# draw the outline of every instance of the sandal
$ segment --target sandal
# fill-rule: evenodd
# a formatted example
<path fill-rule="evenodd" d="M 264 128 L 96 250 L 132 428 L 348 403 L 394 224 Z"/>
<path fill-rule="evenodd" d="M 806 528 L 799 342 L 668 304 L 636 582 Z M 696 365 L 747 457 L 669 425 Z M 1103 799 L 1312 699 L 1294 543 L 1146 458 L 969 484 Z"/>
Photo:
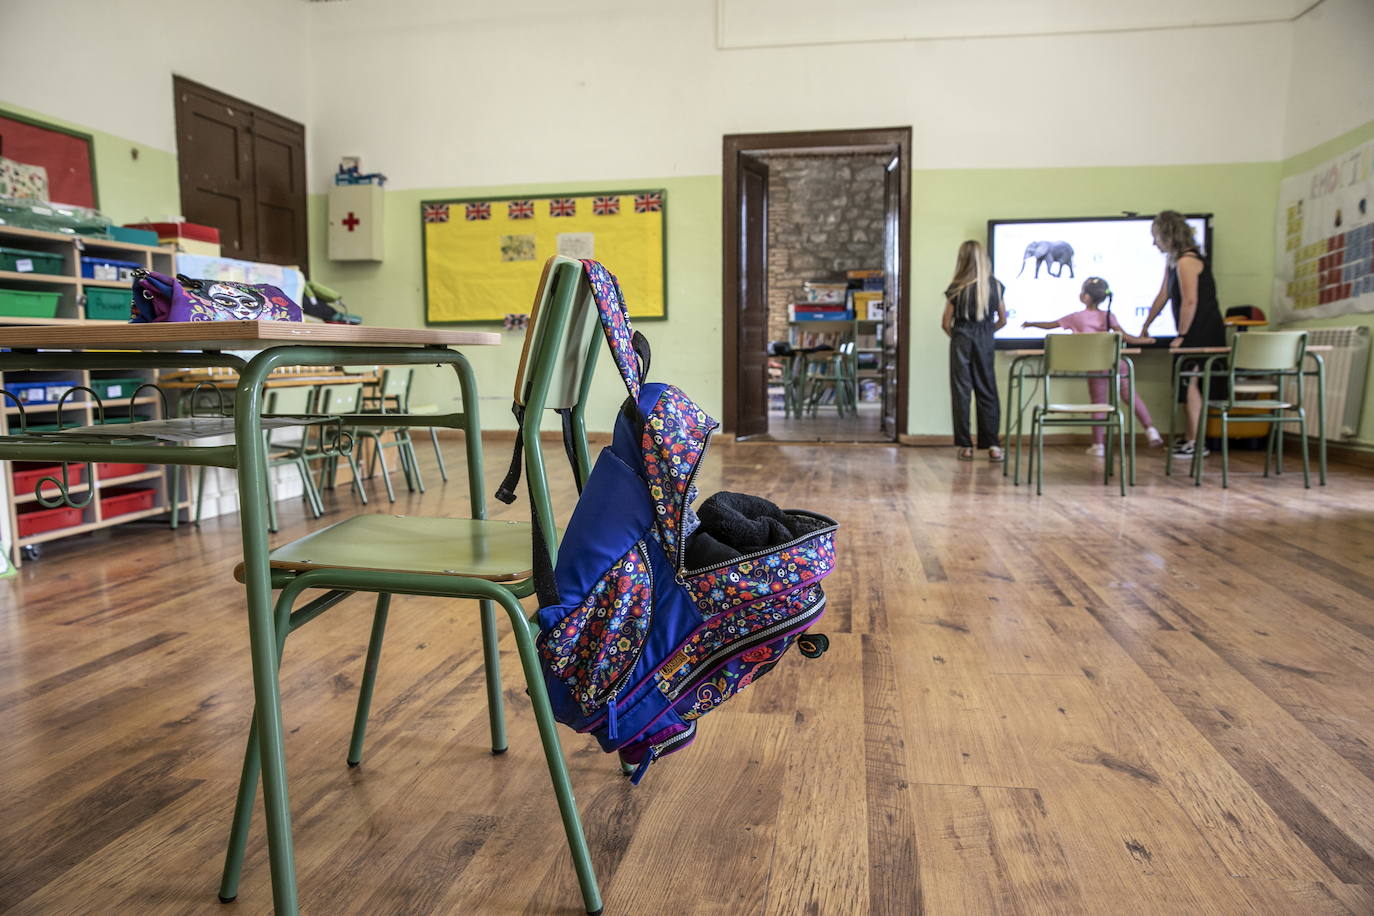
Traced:
<path fill-rule="evenodd" d="M 957 454 L 958 460 L 965 461 L 972 461 L 974 458 L 974 450 L 971 448 L 960 448 Z"/>
<path fill-rule="evenodd" d="M 1004 450 L 1000 447 L 994 446 L 989 449 L 989 461 L 994 463 L 1003 462 L 1005 459 L 1005 455 Z"/>

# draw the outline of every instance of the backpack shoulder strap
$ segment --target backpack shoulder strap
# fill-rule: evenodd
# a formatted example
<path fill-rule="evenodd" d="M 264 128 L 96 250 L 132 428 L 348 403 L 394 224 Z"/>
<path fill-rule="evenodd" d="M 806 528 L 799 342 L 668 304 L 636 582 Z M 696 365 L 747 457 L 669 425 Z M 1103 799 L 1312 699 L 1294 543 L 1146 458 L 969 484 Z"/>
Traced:
<path fill-rule="evenodd" d="M 627 307 L 615 276 L 600 262 L 584 258 L 583 263 L 598 310 L 601 323 L 618 370 L 631 398 L 637 400 L 643 383 L 648 374 L 651 355 L 647 338 L 631 327 Z"/>

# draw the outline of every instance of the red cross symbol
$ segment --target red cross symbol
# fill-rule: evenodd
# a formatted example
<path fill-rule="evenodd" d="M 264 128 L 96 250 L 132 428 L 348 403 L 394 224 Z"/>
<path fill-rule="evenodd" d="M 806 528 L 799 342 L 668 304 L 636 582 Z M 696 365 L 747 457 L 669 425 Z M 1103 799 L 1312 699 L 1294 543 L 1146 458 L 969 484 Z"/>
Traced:
<path fill-rule="evenodd" d="M 360 221 L 351 210 L 342 222 L 342 224 L 346 226 L 349 232 L 353 232 L 355 228 L 360 222 Z"/>

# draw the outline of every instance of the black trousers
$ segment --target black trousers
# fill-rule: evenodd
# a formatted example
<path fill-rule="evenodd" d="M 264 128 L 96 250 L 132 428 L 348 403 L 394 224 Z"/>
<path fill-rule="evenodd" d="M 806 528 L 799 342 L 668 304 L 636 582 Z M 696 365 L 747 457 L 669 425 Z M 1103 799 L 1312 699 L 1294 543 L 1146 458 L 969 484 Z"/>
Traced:
<path fill-rule="evenodd" d="M 970 395 L 976 395 L 977 435 L 977 448 L 982 449 L 999 445 L 1000 405 L 995 378 L 995 346 L 991 329 L 967 330 L 956 327 L 950 342 L 950 380 L 954 439 L 957 447 L 974 447 L 969 428 Z"/>

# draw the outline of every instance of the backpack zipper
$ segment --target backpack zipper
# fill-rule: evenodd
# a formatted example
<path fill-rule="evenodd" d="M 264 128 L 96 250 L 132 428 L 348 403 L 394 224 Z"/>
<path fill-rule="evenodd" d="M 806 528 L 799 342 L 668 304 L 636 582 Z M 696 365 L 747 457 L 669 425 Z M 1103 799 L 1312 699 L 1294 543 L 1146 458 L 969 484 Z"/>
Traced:
<path fill-rule="evenodd" d="M 618 727 L 615 703 L 620 692 L 625 686 L 637 666 L 647 639 L 647 632 L 646 638 L 640 640 L 633 653 L 632 661 L 627 665 L 623 673 L 609 689 L 605 699 L 598 697 L 598 706 L 607 708 L 607 737 L 614 740 L 618 738 Z M 649 596 L 650 618 L 646 622 L 646 630 L 651 622 L 654 592 L 654 570 L 644 540 L 636 541 L 636 546 L 648 571 L 649 579 Z"/>
<path fill-rule="evenodd" d="M 838 523 L 833 523 L 828 527 L 817 529 L 800 536 L 782 544 L 770 546 L 750 554 L 744 555 L 707 567 L 684 571 L 684 575 L 695 575 L 743 562 L 760 558 L 796 545 L 821 534 L 831 533 L 839 529 Z M 815 513 L 806 513 L 814 517 Z"/>
<path fill-rule="evenodd" d="M 650 746 L 644 757 L 631 776 L 631 784 L 637 786 L 640 782 L 651 764 L 675 745 L 689 741 L 694 737 L 696 729 L 696 721 L 690 721 L 686 729 L 658 744 Z"/>
<path fill-rule="evenodd" d="M 689 687 L 693 687 L 711 673 L 711 665 L 723 657 L 740 653 L 772 639 L 781 631 L 802 628 L 821 613 L 827 600 L 823 594 L 818 601 L 802 613 L 771 625 L 759 631 L 747 639 L 736 642 L 715 651 L 698 665 L 697 674 L 682 682 L 667 695 L 670 701 L 675 702 Z"/>

